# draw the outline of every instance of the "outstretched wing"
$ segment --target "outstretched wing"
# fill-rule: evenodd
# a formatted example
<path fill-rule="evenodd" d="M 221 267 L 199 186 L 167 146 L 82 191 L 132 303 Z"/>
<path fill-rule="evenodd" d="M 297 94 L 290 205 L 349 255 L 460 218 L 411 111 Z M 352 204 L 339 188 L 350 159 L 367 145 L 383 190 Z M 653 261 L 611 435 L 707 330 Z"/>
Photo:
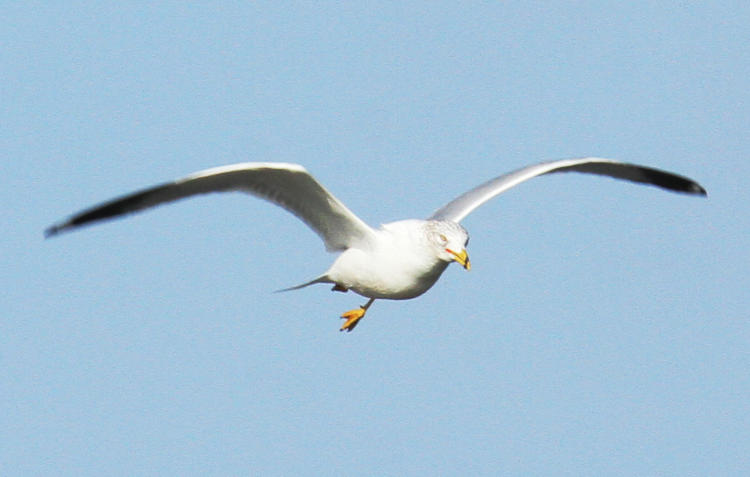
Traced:
<path fill-rule="evenodd" d="M 195 195 L 216 192 L 239 191 L 249 193 L 274 203 L 294 214 L 314 230 L 323 240 L 328 251 L 342 250 L 367 240 L 374 231 L 316 181 L 302 166 L 282 163 L 240 163 L 200 171 L 170 183 L 162 184 L 124 196 L 82 211 L 59 223 L 48 228 L 45 232 L 47 237 L 87 224 L 116 217 Z"/>
<path fill-rule="evenodd" d="M 527 180 L 540 175 L 557 172 L 580 172 L 607 176 L 620 179 L 652 185 L 677 192 L 700 195 L 706 195 L 704 188 L 692 180 L 669 172 L 642 166 L 618 162 L 613 160 L 600 158 L 583 158 L 554 161 L 542 163 L 526 167 L 493 179 L 468 191 L 434 212 L 430 219 L 459 222 L 475 209 L 489 200 L 511 188 Z"/>

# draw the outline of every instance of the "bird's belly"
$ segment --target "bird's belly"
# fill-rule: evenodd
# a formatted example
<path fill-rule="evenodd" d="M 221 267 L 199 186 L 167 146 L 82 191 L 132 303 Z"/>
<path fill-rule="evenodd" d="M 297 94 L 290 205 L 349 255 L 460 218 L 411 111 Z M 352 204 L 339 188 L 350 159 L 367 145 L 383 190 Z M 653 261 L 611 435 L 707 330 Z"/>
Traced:
<path fill-rule="evenodd" d="M 418 263 L 402 260 L 398 261 L 389 260 L 390 257 L 380 257 L 373 259 L 372 255 L 360 253 L 356 250 L 349 249 L 338 258 L 327 274 L 334 282 L 363 296 L 373 298 L 396 299 L 408 299 L 416 297 L 424 293 L 435 283 L 447 266 L 448 262 L 438 261 L 426 264 L 422 262 Z"/>
<path fill-rule="evenodd" d="M 352 283 L 348 288 L 360 295 L 371 298 L 402 300 L 414 298 L 424 293 L 434 284 L 438 277 L 433 278 L 435 279 L 421 281 L 417 283 L 400 284 L 396 283 L 385 283 L 380 280 L 362 280 L 356 283 Z"/>

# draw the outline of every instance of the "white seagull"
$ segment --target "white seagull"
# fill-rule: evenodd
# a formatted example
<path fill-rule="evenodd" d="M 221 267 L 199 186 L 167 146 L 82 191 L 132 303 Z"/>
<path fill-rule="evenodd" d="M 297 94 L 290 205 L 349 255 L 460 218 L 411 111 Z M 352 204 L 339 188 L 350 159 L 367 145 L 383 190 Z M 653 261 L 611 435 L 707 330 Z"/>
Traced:
<path fill-rule="evenodd" d="M 44 233 L 48 237 L 87 224 L 134 212 L 195 195 L 216 192 L 237 191 L 249 193 L 282 207 L 298 217 L 319 235 L 329 252 L 341 252 L 327 271 L 310 281 L 286 290 L 297 289 L 317 283 L 333 284 L 332 290 L 343 292 L 350 290 L 369 299 L 366 304 L 340 315 L 345 321 L 340 331 L 352 331 L 376 299 L 411 299 L 424 293 L 434 284 L 449 264 L 455 261 L 469 271 L 470 264 L 466 249 L 469 235 L 459 222 L 478 207 L 499 194 L 533 177 L 554 172 L 576 172 L 594 174 L 647 184 L 682 193 L 706 196 L 706 190 L 691 179 L 661 170 L 600 158 L 579 158 L 548 162 L 532 165 L 492 179 L 472 189 L 438 209 L 427 220 L 413 219 L 387 223 L 376 229 L 367 225 L 321 185 L 300 165 L 281 163 L 240 163 L 203 170 L 172 182 L 141 190 L 82 211 L 48 228 Z"/>

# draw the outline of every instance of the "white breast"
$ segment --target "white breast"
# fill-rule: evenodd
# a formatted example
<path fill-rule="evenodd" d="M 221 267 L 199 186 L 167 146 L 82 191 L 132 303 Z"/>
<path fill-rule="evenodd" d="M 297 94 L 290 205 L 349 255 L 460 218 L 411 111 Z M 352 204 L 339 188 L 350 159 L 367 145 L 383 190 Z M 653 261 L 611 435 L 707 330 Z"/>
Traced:
<path fill-rule="evenodd" d="M 368 249 L 351 248 L 343 252 L 326 273 L 334 282 L 361 295 L 373 298 L 406 299 L 421 295 L 433 285 L 449 263 L 438 259 L 424 234 L 423 221 L 409 220 L 385 224 L 377 233 L 377 239 L 372 247 Z"/>

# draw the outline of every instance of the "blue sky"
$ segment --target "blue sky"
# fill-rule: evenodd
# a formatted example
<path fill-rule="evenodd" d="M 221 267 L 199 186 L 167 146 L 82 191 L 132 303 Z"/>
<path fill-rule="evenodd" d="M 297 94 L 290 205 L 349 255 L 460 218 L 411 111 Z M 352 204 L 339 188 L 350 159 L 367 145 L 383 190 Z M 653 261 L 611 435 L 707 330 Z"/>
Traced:
<path fill-rule="evenodd" d="M 748 312 L 750 125 L 750 8 L 746 2 L 491 2 L 457 5 L 452 2 L 342 4 L 336 3 L 235 2 L 194 6 L 178 3 L 23 2 L 5 6 L 0 43 L 0 145 L 4 155 L 0 207 L 6 226 L 0 263 L 0 405 L 0 474 L 13 475 L 746 475 L 750 470 L 750 316 Z M 318 286 L 291 293 L 271 292 L 315 277 L 332 261 L 315 235 L 285 211 L 243 194 L 204 197 L 44 241 L 42 229 L 72 212 L 124 193 L 216 165 L 248 161 L 300 162 L 363 219 L 372 224 L 423 216 L 481 181 L 533 162 L 597 154 L 675 171 L 702 182 L 710 197 L 700 199 L 590 176 L 564 175 L 537 178 L 497 198 L 466 219 L 473 270 L 450 267 L 432 291 L 412 301 L 377 301 L 353 334 L 338 333 L 339 314 L 365 301 Z"/>

